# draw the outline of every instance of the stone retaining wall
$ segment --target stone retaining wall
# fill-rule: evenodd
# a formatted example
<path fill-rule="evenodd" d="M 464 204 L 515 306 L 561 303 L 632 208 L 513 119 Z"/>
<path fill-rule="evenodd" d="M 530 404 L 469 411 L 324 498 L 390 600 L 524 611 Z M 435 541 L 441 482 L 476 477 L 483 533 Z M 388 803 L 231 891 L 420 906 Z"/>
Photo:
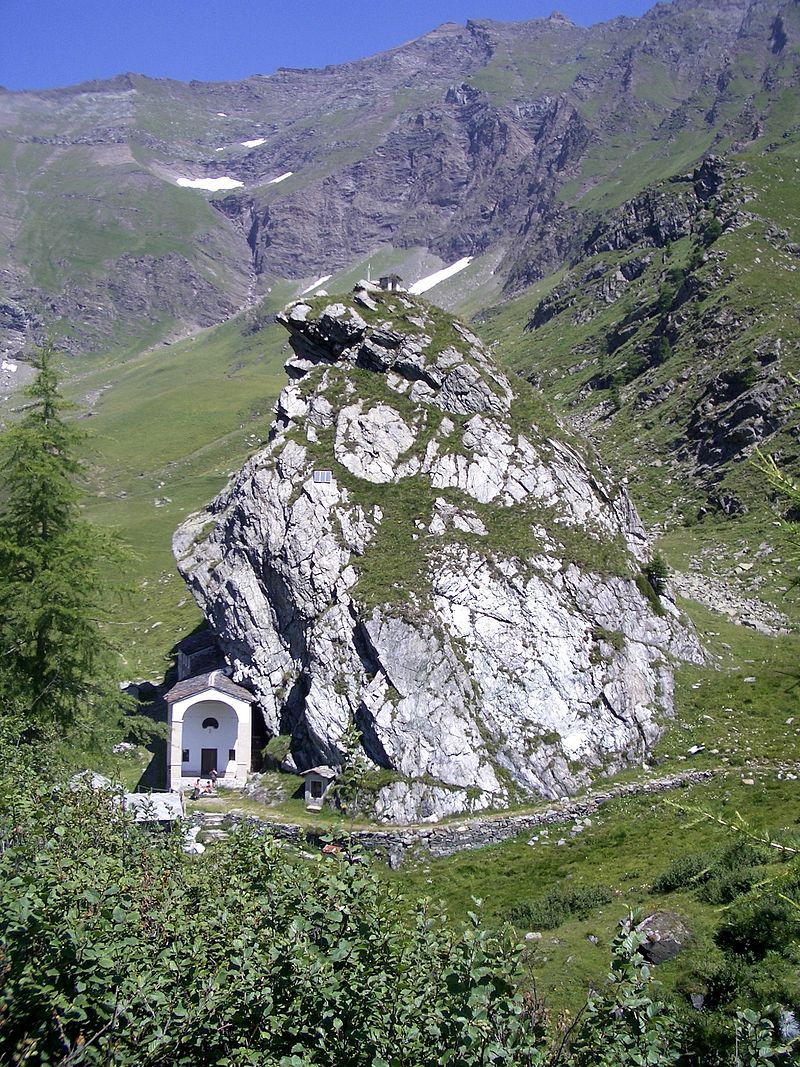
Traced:
<path fill-rule="evenodd" d="M 592 815 L 605 803 L 620 798 L 660 793 L 701 783 L 712 778 L 716 772 L 711 770 L 686 772 L 641 783 L 621 784 L 574 799 L 567 798 L 537 812 L 493 816 L 434 826 L 415 826 L 353 831 L 352 838 L 356 845 L 381 857 L 394 869 L 398 868 L 409 854 L 426 852 L 435 857 L 445 857 L 466 850 L 480 848 L 510 840 L 527 831 L 571 820 L 582 820 Z M 256 823 L 278 838 L 299 844 L 304 841 L 319 846 L 329 831 L 309 831 L 295 824 L 288 824 L 233 811 L 228 817 L 229 821 Z"/>

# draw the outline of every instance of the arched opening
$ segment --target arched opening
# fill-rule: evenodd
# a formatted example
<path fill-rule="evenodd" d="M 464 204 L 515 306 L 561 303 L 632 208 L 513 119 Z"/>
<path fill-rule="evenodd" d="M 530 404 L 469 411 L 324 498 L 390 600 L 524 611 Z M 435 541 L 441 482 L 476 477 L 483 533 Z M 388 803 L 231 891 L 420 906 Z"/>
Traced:
<path fill-rule="evenodd" d="M 182 775 L 191 778 L 209 778 L 214 771 L 219 778 L 225 778 L 230 763 L 234 765 L 233 774 L 235 774 L 236 754 L 239 722 L 236 710 L 221 699 L 208 699 L 197 702 L 186 710 L 182 726 Z"/>

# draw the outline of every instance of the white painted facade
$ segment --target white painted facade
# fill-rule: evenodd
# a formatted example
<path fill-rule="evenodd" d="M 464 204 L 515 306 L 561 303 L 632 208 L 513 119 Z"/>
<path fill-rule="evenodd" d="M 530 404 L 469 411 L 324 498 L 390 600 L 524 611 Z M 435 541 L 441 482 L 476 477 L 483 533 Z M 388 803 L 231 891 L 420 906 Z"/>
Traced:
<path fill-rule="evenodd" d="M 211 685 L 198 692 L 169 704 L 168 780 L 170 790 L 180 790 L 202 777 L 207 779 L 212 766 L 216 769 L 221 786 L 244 786 L 251 766 L 252 711 L 250 702 L 225 693 Z"/>

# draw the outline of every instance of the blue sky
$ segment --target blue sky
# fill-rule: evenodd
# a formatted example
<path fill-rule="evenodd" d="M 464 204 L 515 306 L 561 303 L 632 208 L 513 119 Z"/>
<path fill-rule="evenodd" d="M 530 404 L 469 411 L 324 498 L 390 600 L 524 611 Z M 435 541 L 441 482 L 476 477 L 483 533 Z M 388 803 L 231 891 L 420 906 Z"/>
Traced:
<path fill-rule="evenodd" d="M 464 22 L 469 18 L 516 20 L 546 17 L 555 7 L 578 23 L 588 24 L 620 15 L 639 15 L 652 6 L 653 0 L 397 0 L 393 4 L 380 0 L 147 0 L 0 0 L 0 85 L 13 89 L 61 86 L 130 71 L 185 80 L 215 80 L 238 79 L 254 73 L 270 73 L 280 66 L 320 66 L 365 56 L 407 41 L 447 21 Z"/>

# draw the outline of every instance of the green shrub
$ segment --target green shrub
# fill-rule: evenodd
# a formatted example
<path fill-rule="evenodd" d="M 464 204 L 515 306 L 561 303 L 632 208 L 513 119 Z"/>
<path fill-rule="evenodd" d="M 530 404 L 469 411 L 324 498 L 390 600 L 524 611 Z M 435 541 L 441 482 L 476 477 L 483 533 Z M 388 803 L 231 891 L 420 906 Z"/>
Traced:
<path fill-rule="evenodd" d="M 700 887 L 698 895 L 705 902 L 716 905 L 722 905 L 729 904 L 738 897 L 750 891 L 759 879 L 759 872 L 752 868 L 742 868 L 717 872 Z"/>
<path fill-rule="evenodd" d="M 666 362 L 672 357 L 673 353 L 672 346 L 668 338 L 665 334 L 661 334 L 656 343 L 654 354 L 654 361 L 656 365 L 660 365 Z"/>
<path fill-rule="evenodd" d="M 768 851 L 745 840 L 735 842 L 722 852 L 699 891 L 700 898 L 711 904 L 722 905 L 730 903 L 738 897 L 748 892 L 762 877 L 761 866 L 771 859 Z"/>
<path fill-rule="evenodd" d="M 718 240 L 722 233 L 722 226 L 718 218 L 712 217 L 703 230 L 703 243 L 707 248 Z"/>
<path fill-rule="evenodd" d="M 680 856 L 675 859 L 671 865 L 653 881 L 652 888 L 655 893 L 663 894 L 679 890 L 687 890 L 692 888 L 709 875 L 716 861 L 718 853 L 707 851 Z"/>
<path fill-rule="evenodd" d="M 648 368 L 648 362 L 645 356 L 640 352 L 634 352 L 628 358 L 622 372 L 623 383 L 628 384 L 645 372 Z"/>
<path fill-rule="evenodd" d="M 659 893 L 697 888 L 700 897 L 710 903 L 721 904 L 728 903 L 741 893 L 746 892 L 758 880 L 759 874 L 758 868 L 770 860 L 769 851 L 742 839 L 721 850 L 709 850 L 678 857 L 653 883 L 653 891 Z"/>
<path fill-rule="evenodd" d="M 718 930 L 715 939 L 720 948 L 752 960 L 762 959 L 770 950 L 779 951 L 798 938 L 800 927 L 797 909 L 787 901 L 773 895 L 740 902 L 729 915 L 728 919 Z"/>
<path fill-rule="evenodd" d="M 621 651 L 625 646 L 625 635 L 620 631 L 612 631 L 596 623 L 592 630 L 592 637 L 593 641 L 598 642 L 602 641 L 608 643 L 617 651 Z"/>
<path fill-rule="evenodd" d="M 656 594 L 661 595 L 666 591 L 667 582 L 669 575 L 669 568 L 665 558 L 659 551 L 656 551 L 649 562 L 644 569 L 644 573 L 649 583 Z"/>
<path fill-rule="evenodd" d="M 518 904 L 509 909 L 507 918 L 516 925 L 542 929 L 553 929 L 561 925 L 572 916 L 583 918 L 596 908 L 610 902 L 612 898 L 611 890 L 607 886 L 598 884 L 586 886 L 557 886 L 550 890 L 543 898 Z"/>
<path fill-rule="evenodd" d="M 655 614 L 661 616 L 665 615 L 665 610 L 660 600 L 659 595 L 654 588 L 646 573 L 643 572 L 635 576 L 635 583 L 640 592 L 649 602 Z"/>
<path fill-rule="evenodd" d="M 672 309 L 678 294 L 685 281 L 685 271 L 679 267 L 671 267 L 668 271 L 666 277 L 661 286 L 655 307 L 658 314 L 665 317 Z"/>
<path fill-rule="evenodd" d="M 754 386 L 758 378 L 758 369 L 752 353 L 748 353 L 742 362 L 741 366 L 729 374 L 729 379 L 732 389 L 738 394 L 746 391 Z"/>
<path fill-rule="evenodd" d="M 270 1067 L 334 1064 L 362 1067 L 402 1063 L 407 1067 L 426 1067 L 447 1061 L 465 1067 L 493 1064 L 516 1067 L 540 1064 L 541 1034 L 517 991 L 520 954 L 504 937 L 485 932 L 473 915 L 462 933 L 449 930 L 441 914 L 422 904 L 411 908 L 364 864 L 300 861 L 252 826 L 241 825 L 203 857 L 182 855 L 180 833 L 149 833 L 136 826 L 111 793 L 42 789 L 36 797 L 16 798 L 14 811 L 0 805 L 0 1002 L 0 1063 L 129 1067 L 210 1064 Z"/>
<path fill-rule="evenodd" d="M 262 750 L 262 757 L 264 764 L 268 769 L 279 768 L 290 752 L 292 738 L 291 735 L 277 735 L 269 740 Z"/>

